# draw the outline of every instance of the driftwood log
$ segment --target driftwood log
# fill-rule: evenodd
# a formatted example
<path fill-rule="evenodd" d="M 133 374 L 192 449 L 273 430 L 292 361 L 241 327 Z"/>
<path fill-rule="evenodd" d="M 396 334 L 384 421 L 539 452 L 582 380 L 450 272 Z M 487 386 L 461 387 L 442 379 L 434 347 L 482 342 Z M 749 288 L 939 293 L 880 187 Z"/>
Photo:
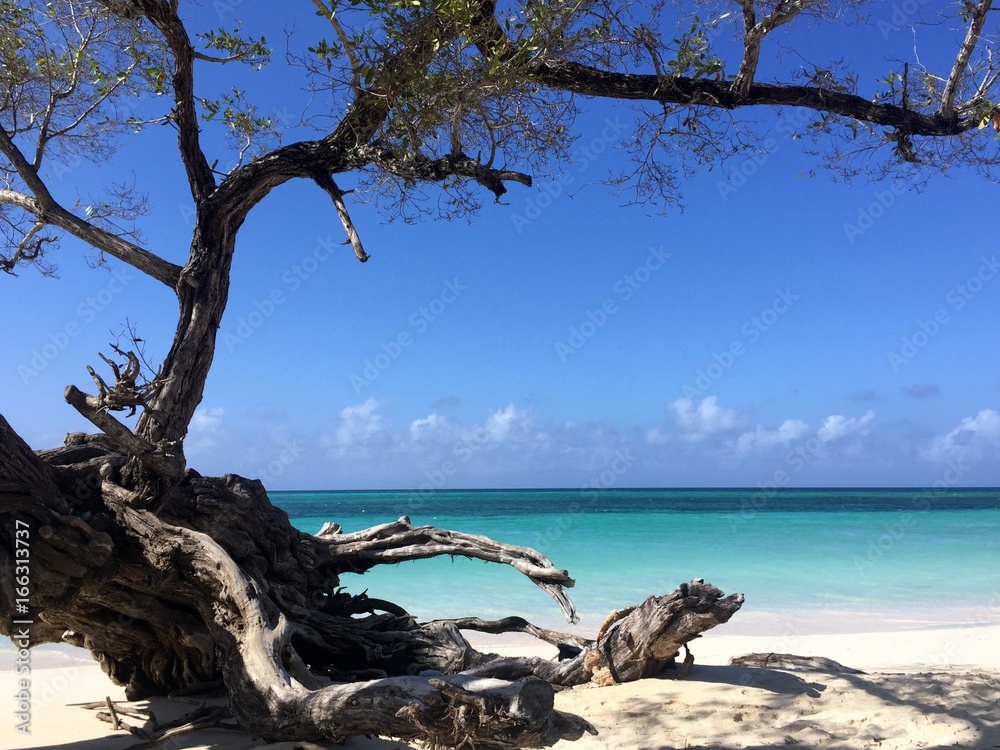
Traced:
<path fill-rule="evenodd" d="M 803 656 L 770 652 L 768 653 L 754 653 L 732 657 L 729 662 L 729 666 L 751 667 L 775 669 L 790 671 L 811 671 L 831 673 L 864 674 L 862 671 L 846 666 L 826 657 L 812 656 Z"/>
<path fill-rule="evenodd" d="M 331 525 L 315 536 L 294 529 L 283 511 L 271 505 L 261 483 L 234 476 L 208 479 L 190 471 L 156 510 L 146 507 L 116 481 L 126 459 L 105 436 L 70 435 L 64 447 L 35 454 L 0 417 L 0 519 L 7 530 L 17 523 L 30 529 L 30 610 L 18 618 L 31 620 L 30 643 L 66 642 L 88 649 L 131 699 L 225 681 L 234 718 L 244 727 L 268 739 L 337 739 L 366 734 L 428 741 L 444 747 L 539 747 L 594 731 L 584 719 L 553 710 L 553 686 L 630 681 L 658 673 L 688 641 L 734 615 L 744 600 L 698 580 L 611 616 L 596 639 L 589 640 L 537 627 L 518 617 L 489 621 L 471 618 L 420 623 L 398 606 L 343 591 L 338 580 L 341 572 L 361 573 L 376 565 L 441 555 L 460 555 L 511 565 L 551 594 L 570 620 L 576 615 L 565 590 L 574 580 L 539 553 L 477 536 L 412 525 L 407 518 L 348 535 Z M 528 632 L 560 648 L 564 660 L 497 657 L 473 649 L 459 629 L 493 632 Z M 0 607 L 11 613 L 22 598 L 13 586 L 17 544 L 9 533 L 0 540 Z M 3 618 L 3 633 L 14 634 L 13 619 Z"/>

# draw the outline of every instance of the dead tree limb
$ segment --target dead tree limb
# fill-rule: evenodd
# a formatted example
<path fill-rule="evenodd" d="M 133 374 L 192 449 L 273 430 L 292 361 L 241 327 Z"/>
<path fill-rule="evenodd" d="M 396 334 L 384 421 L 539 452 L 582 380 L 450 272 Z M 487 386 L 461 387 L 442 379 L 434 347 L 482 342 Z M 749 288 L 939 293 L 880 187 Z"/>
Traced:
<path fill-rule="evenodd" d="M 293 528 L 284 512 L 270 504 L 261 483 L 230 475 L 216 480 L 188 472 L 156 511 L 141 506 L 135 493 L 115 482 L 115 468 L 126 461 L 111 439 L 70 436 L 66 447 L 36 455 L 0 421 L 0 443 L 9 458 L 0 463 L 0 522 L 13 526 L 16 519 L 31 526 L 35 617 L 31 643 L 64 641 L 89 649 L 130 699 L 182 690 L 222 678 L 234 717 L 242 727 L 269 739 L 334 740 L 371 733 L 446 747 L 491 748 L 543 747 L 593 731 L 587 720 L 554 710 L 554 687 L 590 682 L 627 681 L 653 675 L 669 664 L 677 650 L 701 632 L 728 619 L 743 601 L 698 580 L 611 618 L 596 640 L 577 639 L 531 625 L 521 618 L 420 623 L 399 607 L 342 591 L 339 576 L 405 560 L 457 554 L 511 565 L 551 592 L 569 617 L 574 610 L 562 587 L 573 580 L 536 551 L 400 520 L 348 535 L 330 529 L 313 536 Z M 494 632 L 528 632 L 545 641 L 573 647 L 564 661 L 504 658 L 476 651 L 461 634 L 458 626 Z M 0 580 L 0 603 L 12 604 L 11 574 Z M 15 558 L 8 539 L 0 539 L 0 569 Z"/>
<path fill-rule="evenodd" d="M 397 521 L 350 534 L 329 534 L 318 538 L 329 544 L 324 551 L 328 562 L 350 565 L 344 569 L 358 573 L 380 564 L 394 564 L 407 561 L 447 555 L 456 555 L 509 565 L 525 575 L 556 600 L 569 622 L 577 621 L 575 607 L 564 591 L 564 587 L 572 587 L 575 583 L 566 570 L 557 569 L 552 562 L 535 550 L 500 543 L 487 537 L 445 530 L 429 526 L 412 527 L 409 517 L 403 516 Z"/>

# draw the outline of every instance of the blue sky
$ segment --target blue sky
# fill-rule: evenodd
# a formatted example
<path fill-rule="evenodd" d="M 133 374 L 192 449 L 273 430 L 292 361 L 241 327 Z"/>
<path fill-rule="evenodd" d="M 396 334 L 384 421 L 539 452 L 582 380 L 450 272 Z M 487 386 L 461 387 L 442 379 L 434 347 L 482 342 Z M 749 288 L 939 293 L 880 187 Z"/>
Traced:
<path fill-rule="evenodd" d="M 903 183 L 837 182 L 828 173 L 806 174 L 816 164 L 766 111 L 754 114 L 772 133 L 766 153 L 701 172 L 683 184 L 685 208 L 662 216 L 628 206 L 597 181 L 623 163 L 622 141 L 633 115 L 613 103 L 587 104 L 574 161 L 560 173 L 536 176 L 535 188 L 511 186 L 506 205 L 487 204 L 475 222 L 388 223 L 354 193 L 350 207 L 372 259 L 361 266 L 347 246 L 329 199 L 312 185 L 289 183 L 253 211 L 240 235 L 231 297 L 205 398 L 186 441 L 189 464 L 203 473 L 259 476 L 273 489 L 649 486 L 1000 485 L 1000 253 L 996 252 L 995 187 L 970 173 L 937 176 L 920 192 Z M 7 323 L 0 332 L 0 411 L 35 448 L 50 447 L 86 425 L 60 398 L 67 383 L 93 390 L 86 371 L 126 319 L 137 325 L 152 358 L 161 357 L 172 336 L 176 306 L 172 293 L 127 267 L 89 268 L 87 249 L 67 240 L 59 254 L 60 279 L 0 277 Z M 134 173 L 153 206 L 144 226 L 148 247 L 178 262 L 185 256 L 191 225 L 180 168 L 147 156 L 171 153 L 171 132 L 155 126 L 126 144 L 112 162 L 49 172 L 57 193 L 69 203 L 103 181 Z M 270 84 L 276 111 L 292 111 L 301 98 Z M 999 147 L 984 131 L 983 149 Z"/>

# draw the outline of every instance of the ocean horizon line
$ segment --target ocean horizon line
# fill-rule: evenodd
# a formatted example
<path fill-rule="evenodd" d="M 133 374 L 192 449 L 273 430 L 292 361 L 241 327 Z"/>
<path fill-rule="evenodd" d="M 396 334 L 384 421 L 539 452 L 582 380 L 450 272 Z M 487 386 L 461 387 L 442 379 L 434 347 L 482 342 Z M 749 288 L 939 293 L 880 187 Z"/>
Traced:
<path fill-rule="evenodd" d="M 660 486 L 576 487 L 492 487 L 484 488 L 474 487 L 425 489 L 410 487 L 356 488 L 334 489 L 266 489 L 270 493 L 292 494 L 403 493 L 430 494 L 508 492 L 601 492 L 668 491 L 730 491 L 753 492 L 764 491 L 777 493 L 811 491 L 854 491 L 863 492 L 882 491 L 951 492 L 1000 490 L 1000 486 L 988 485 L 977 485 L 946 487 L 936 487 L 932 485 L 880 485 L 876 486 L 854 485 L 820 485 L 771 487 L 766 485 L 748 486 L 680 486 L 676 487 Z"/>

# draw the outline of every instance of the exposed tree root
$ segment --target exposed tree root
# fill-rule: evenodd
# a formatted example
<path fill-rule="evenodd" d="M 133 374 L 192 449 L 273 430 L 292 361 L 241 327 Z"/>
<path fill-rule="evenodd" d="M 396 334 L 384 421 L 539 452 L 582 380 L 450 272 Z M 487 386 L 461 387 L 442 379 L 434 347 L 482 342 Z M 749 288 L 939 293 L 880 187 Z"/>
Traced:
<path fill-rule="evenodd" d="M 104 438 L 73 436 L 65 447 L 36 457 L 0 420 L 0 444 L 10 457 L 0 465 L 0 517 L 12 528 L 16 519 L 32 526 L 34 643 L 66 641 L 89 649 L 130 699 L 192 690 L 221 679 L 229 695 L 232 715 L 241 727 L 268 739 L 337 740 L 359 735 L 380 735 L 456 748 L 542 747 L 595 730 L 583 719 L 553 710 L 553 686 L 636 680 L 660 672 L 688 641 L 732 616 L 743 600 L 697 580 L 611 616 L 593 641 L 534 626 L 522 618 L 442 620 L 421 624 L 397 605 L 344 592 L 339 582 L 342 572 L 364 572 L 373 566 L 442 555 L 459 555 L 511 565 L 551 594 L 570 620 L 576 613 L 564 589 L 574 581 L 537 551 L 423 525 L 415 528 L 407 518 L 348 535 L 331 526 L 315 536 L 293 529 L 285 513 L 271 505 L 260 483 L 231 475 L 215 480 L 191 473 L 152 505 L 123 486 L 118 475 L 125 461 Z M 505 658 L 478 652 L 461 635 L 459 627 L 495 633 L 522 632 L 561 647 L 564 660 Z M 11 574 L 0 583 L 0 604 L 12 606 Z M 11 567 L 14 549 L 0 540 L 0 567 Z M 185 724 L 221 721 L 221 714 L 189 717 Z M 152 743 L 164 735 L 142 735 Z"/>

